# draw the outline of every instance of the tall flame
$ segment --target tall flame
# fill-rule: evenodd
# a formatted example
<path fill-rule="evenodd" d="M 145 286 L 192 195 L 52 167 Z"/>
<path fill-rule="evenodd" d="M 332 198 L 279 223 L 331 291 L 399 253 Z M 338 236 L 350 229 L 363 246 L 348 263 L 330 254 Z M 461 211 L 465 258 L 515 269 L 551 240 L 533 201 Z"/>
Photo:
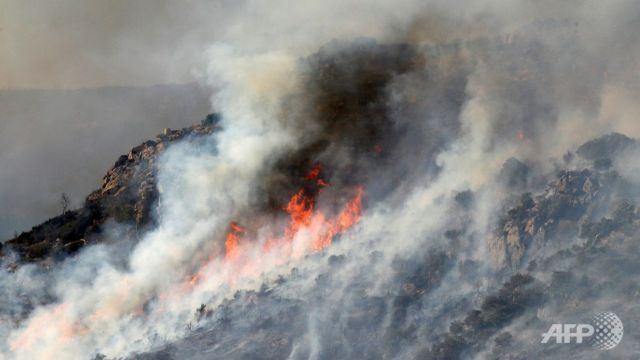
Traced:
<path fill-rule="evenodd" d="M 244 231 L 244 229 L 233 221 L 230 225 L 231 229 L 226 238 L 225 245 L 226 252 L 225 257 L 228 259 L 237 257 L 238 251 L 238 241 L 240 237 Z"/>

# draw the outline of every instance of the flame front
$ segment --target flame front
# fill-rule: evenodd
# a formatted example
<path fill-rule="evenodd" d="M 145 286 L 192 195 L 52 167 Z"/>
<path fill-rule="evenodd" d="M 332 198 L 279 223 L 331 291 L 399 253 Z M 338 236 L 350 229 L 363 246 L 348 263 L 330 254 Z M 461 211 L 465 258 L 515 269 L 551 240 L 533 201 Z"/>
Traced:
<path fill-rule="evenodd" d="M 308 253 L 320 251 L 330 246 L 335 237 L 346 232 L 360 220 L 362 212 L 362 198 L 364 194 L 364 186 L 358 186 L 353 189 L 354 194 L 335 215 L 329 216 L 318 208 L 318 201 L 323 189 L 329 185 L 321 176 L 321 168 L 318 163 L 303 179 L 309 183 L 294 194 L 283 208 L 288 217 L 281 235 L 262 241 L 249 239 L 247 229 L 235 222 L 231 222 L 229 231 L 226 236 L 224 257 L 210 256 L 195 274 L 179 284 L 159 294 L 157 298 L 159 302 L 156 310 L 160 312 L 168 311 L 171 303 L 191 292 L 205 281 L 209 281 L 213 286 L 236 285 L 239 279 L 254 277 L 268 271 L 273 267 L 301 257 Z M 97 330 L 99 323 L 104 324 L 124 316 L 146 316 L 142 300 L 129 296 L 130 285 L 127 281 L 123 281 L 122 291 L 99 305 L 87 316 L 72 315 L 71 308 L 65 302 L 34 317 L 26 328 L 9 342 L 13 351 L 33 346 L 40 339 L 48 337 L 62 344 Z M 220 264 L 224 270 L 216 276 L 216 271 L 221 269 Z M 52 323 L 56 326 L 47 325 Z"/>
<path fill-rule="evenodd" d="M 229 259 L 237 257 L 238 251 L 238 241 L 240 237 L 244 231 L 244 229 L 234 222 L 230 223 L 231 231 L 227 235 L 225 243 L 225 250 L 226 248 L 225 258 Z"/>
<path fill-rule="evenodd" d="M 321 251 L 330 245 L 335 237 L 345 232 L 360 220 L 362 209 L 362 198 L 364 194 L 364 186 L 357 186 L 355 190 L 356 194 L 347 202 L 336 216 L 330 217 L 317 208 L 317 202 L 323 188 L 330 185 L 321 176 L 321 166 L 318 162 L 303 179 L 309 181 L 313 181 L 313 189 L 303 188 L 294 194 L 283 209 L 288 215 L 289 219 L 282 236 L 269 239 L 263 243 L 262 250 L 265 254 L 277 252 L 284 255 L 284 262 L 290 257 L 299 257 L 311 251 Z M 231 230 L 227 235 L 227 240 L 225 244 L 225 259 L 239 259 L 238 237 L 245 231 L 236 224 L 232 223 Z"/>

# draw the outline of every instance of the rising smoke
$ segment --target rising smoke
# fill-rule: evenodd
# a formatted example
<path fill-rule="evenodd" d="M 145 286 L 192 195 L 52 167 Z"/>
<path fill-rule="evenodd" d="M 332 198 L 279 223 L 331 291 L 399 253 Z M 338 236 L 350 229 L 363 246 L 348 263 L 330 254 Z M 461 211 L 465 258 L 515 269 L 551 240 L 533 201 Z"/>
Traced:
<path fill-rule="evenodd" d="M 263 317 L 284 315 L 297 336 L 286 338 L 285 355 L 291 358 L 403 358 L 415 356 L 454 320 L 452 309 L 462 312 L 472 309 L 477 298 L 499 287 L 490 283 L 501 276 L 484 244 L 501 211 L 513 201 L 513 191 L 499 179 L 504 162 L 514 157 L 536 171 L 520 190 L 538 191 L 561 164 L 563 155 L 587 140 L 614 130 L 638 137 L 633 100 L 638 94 L 628 79 L 637 76 L 637 64 L 631 59 L 640 49 L 632 37 L 640 10 L 623 1 L 603 7 L 596 2 L 578 1 L 567 4 L 487 1 L 463 8 L 438 2 L 369 3 L 319 2 L 298 10 L 281 1 L 271 4 L 249 3 L 243 8 L 244 22 L 256 21 L 256 28 L 272 25 L 262 36 L 233 25 L 222 43 L 213 44 L 205 54 L 208 63 L 202 80 L 217 89 L 211 101 L 221 115 L 221 130 L 205 141 L 186 141 L 168 149 L 159 164 L 159 225 L 145 235 L 123 262 L 110 256 L 110 245 L 95 245 L 45 275 L 28 265 L 13 274 L 2 274 L 2 285 L 11 295 L 3 304 L 14 321 L 2 323 L 7 340 L 2 353 L 15 359 L 92 357 L 100 353 L 112 358 L 151 350 L 189 335 L 191 325 L 204 328 L 235 320 L 220 336 L 221 352 L 212 357 L 226 358 L 261 350 L 250 342 L 259 336 Z M 281 234 L 289 220 L 282 208 L 297 190 L 305 187 L 318 198 L 314 208 L 331 218 L 363 188 L 362 215 L 328 247 L 314 248 L 306 245 L 318 236 L 310 222 L 288 237 Z M 228 308 L 194 324 L 194 311 L 202 304 L 211 310 L 252 291 L 270 294 L 260 309 Z M 251 235 L 242 240 L 242 264 L 225 257 L 225 236 L 235 221 Z M 291 248 L 269 250 L 270 239 L 283 235 Z M 407 274 L 430 278 L 398 289 Z M 321 176 L 306 175 L 321 163 Z M 33 305 L 27 308 L 20 297 L 27 296 Z M 464 193 L 471 194 L 472 201 L 461 200 Z M 318 176 L 329 185 L 317 185 Z M 198 348 L 189 355 L 198 359 Z"/>

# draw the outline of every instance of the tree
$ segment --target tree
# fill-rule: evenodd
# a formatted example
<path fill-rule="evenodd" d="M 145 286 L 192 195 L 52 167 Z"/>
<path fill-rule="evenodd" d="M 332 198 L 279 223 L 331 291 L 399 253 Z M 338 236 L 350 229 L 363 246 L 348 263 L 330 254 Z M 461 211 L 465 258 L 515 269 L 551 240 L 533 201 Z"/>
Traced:
<path fill-rule="evenodd" d="M 62 209 L 62 215 L 63 215 L 68 211 L 70 203 L 70 200 L 67 194 L 63 192 L 61 195 L 60 202 Z"/>

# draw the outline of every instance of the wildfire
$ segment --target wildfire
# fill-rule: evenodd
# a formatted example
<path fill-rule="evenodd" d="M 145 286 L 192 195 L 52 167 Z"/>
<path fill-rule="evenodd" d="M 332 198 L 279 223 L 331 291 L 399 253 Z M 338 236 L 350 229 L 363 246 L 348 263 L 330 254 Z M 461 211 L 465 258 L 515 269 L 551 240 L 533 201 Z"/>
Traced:
<path fill-rule="evenodd" d="M 360 220 L 362 208 L 362 198 L 364 194 L 364 189 L 361 185 L 356 188 L 356 193 L 344 206 L 337 216 L 329 217 L 323 212 L 317 209 L 317 201 L 322 189 L 330 185 L 321 176 L 321 166 L 318 162 L 303 179 L 308 181 L 312 181 L 316 188 L 303 188 L 293 195 L 283 209 L 289 215 L 289 221 L 283 232 L 282 236 L 267 240 L 263 246 L 263 252 L 268 253 L 276 251 L 282 251 L 296 257 L 308 251 L 319 251 L 329 246 L 332 242 L 334 237 L 345 232 Z M 236 224 L 232 223 L 231 230 L 227 235 L 227 239 L 225 243 L 225 259 L 238 259 L 238 239 L 245 230 Z M 293 244 L 301 238 L 299 244 Z M 294 245 L 296 245 L 297 250 L 293 251 Z"/>
<path fill-rule="evenodd" d="M 320 179 L 321 169 L 321 164 L 319 163 L 317 163 L 310 171 L 308 175 L 304 177 L 304 179 L 309 180 L 311 180 Z"/>
<path fill-rule="evenodd" d="M 318 199 L 323 189 L 329 185 L 321 176 L 321 166 L 317 163 L 303 179 L 307 181 L 306 185 L 293 195 L 283 209 L 288 216 L 288 220 L 280 235 L 261 243 L 248 241 L 246 229 L 237 223 L 232 222 L 226 237 L 224 258 L 220 260 L 228 264 L 234 273 L 225 280 L 232 284 L 240 278 L 249 277 L 260 274 L 274 264 L 279 264 L 313 251 L 320 251 L 330 246 L 335 237 L 344 233 L 358 222 L 361 217 L 364 189 L 361 185 L 354 189 L 355 194 L 347 201 L 337 213 L 328 215 L 318 208 Z M 81 320 L 73 319 L 66 304 L 59 305 L 34 317 L 27 328 L 18 336 L 10 340 L 10 346 L 14 351 L 35 346 L 37 342 L 44 338 L 54 338 L 57 342 L 64 343 L 90 332 L 92 324 L 102 322 L 127 314 L 134 316 L 144 316 L 145 312 L 143 302 L 129 296 L 130 284 L 125 280 L 120 290 L 110 299 L 96 308 L 92 313 Z M 158 311 L 162 311 L 172 299 L 181 297 L 208 276 L 205 265 L 196 274 L 188 278 L 178 286 L 160 294 Z M 269 255 L 273 261 L 256 261 L 255 254 Z M 212 256 L 208 262 L 216 260 Z"/>
<path fill-rule="evenodd" d="M 228 283 L 233 284 L 240 278 L 254 277 L 265 271 L 271 266 L 285 263 L 289 260 L 299 258 L 310 252 L 322 250 L 330 246 L 335 237 L 344 233 L 356 224 L 361 219 L 364 186 L 357 186 L 354 190 L 355 194 L 349 199 L 337 213 L 328 215 L 324 212 L 318 209 L 317 203 L 322 190 L 329 185 L 321 176 L 322 170 L 321 166 L 318 162 L 302 179 L 306 181 L 305 185 L 293 195 L 282 210 L 289 216 L 285 226 L 281 231 L 281 235 L 270 238 L 263 242 L 247 239 L 249 232 L 246 228 L 235 222 L 230 222 L 230 228 L 226 236 L 223 261 L 232 269 L 232 275 L 227 279 Z M 210 270 L 206 265 L 211 264 L 216 258 L 211 256 L 208 261 L 202 266 L 196 274 L 185 279 L 180 289 L 188 291 L 205 279 L 210 278 Z M 262 262 L 261 257 L 270 259 Z"/>
<path fill-rule="evenodd" d="M 244 231 L 244 229 L 234 222 L 230 223 L 231 230 L 228 234 L 225 242 L 225 246 L 226 252 L 225 257 L 228 259 L 237 257 L 238 253 L 238 241 L 240 237 Z"/>
<path fill-rule="evenodd" d="M 336 236 L 345 232 L 359 221 L 361 216 L 362 198 L 364 191 L 363 187 L 358 187 L 356 196 L 349 201 L 344 207 L 338 216 L 334 219 L 330 219 L 326 220 L 324 215 L 320 212 L 315 215 L 320 223 L 320 231 L 317 232 L 311 246 L 313 251 L 319 251 L 331 245 L 332 239 Z"/>
<path fill-rule="evenodd" d="M 46 337 L 54 337 L 61 341 L 69 341 L 77 331 L 76 327 L 68 318 L 66 311 L 68 310 L 66 304 L 59 304 L 49 311 L 42 312 L 33 318 L 27 328 L 16 338 L 10 341 L 9 344 L 12 350 L 16 350 L 31 347 L 39 341 Z"/>

